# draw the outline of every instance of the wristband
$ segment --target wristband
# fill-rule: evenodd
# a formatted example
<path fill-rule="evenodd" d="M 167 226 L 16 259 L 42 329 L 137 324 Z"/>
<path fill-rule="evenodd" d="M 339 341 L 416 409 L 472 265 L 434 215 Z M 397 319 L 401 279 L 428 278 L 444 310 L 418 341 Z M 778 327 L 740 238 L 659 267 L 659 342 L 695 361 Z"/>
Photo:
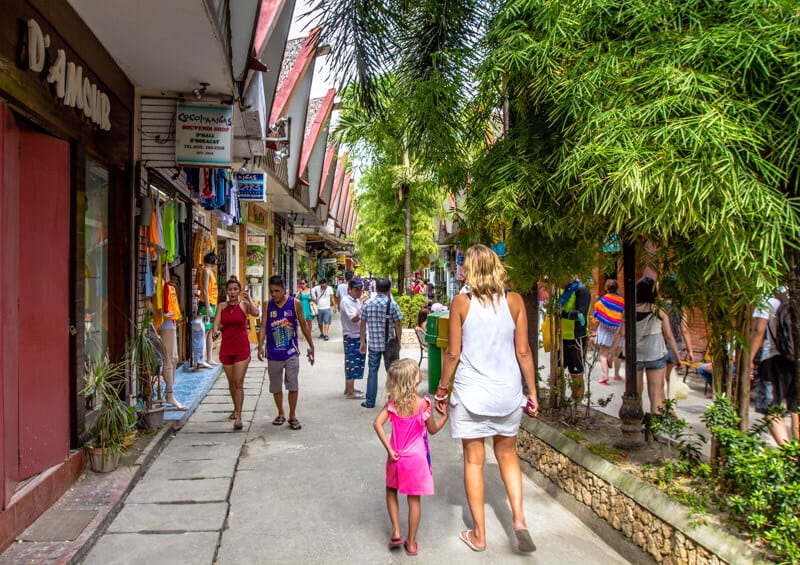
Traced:
<path fill-rule="evenodd" d="M 434 395 L 434 400 L 438 402 L 441 401 L 443 401 L 447 399 L 447 396 L 444 396 Z"/>

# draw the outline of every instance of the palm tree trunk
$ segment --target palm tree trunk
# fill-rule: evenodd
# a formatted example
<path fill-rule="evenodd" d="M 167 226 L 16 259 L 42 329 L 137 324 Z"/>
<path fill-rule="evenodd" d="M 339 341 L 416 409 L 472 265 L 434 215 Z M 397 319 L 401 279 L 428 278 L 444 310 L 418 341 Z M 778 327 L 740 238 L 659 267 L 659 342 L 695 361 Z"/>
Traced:
<path fill-rule="evenodd" d="M 411 283 L 411 210 L 408 185 L 403 185 L 402 189 L 405 207 L 405 245 L 404 268 L 404 284 L 405 294 L 409 296 L 412 294 Z M 407 171 L 410 165 L 408 150 L 405 150 L 403 154 L 403 165 Z"/>

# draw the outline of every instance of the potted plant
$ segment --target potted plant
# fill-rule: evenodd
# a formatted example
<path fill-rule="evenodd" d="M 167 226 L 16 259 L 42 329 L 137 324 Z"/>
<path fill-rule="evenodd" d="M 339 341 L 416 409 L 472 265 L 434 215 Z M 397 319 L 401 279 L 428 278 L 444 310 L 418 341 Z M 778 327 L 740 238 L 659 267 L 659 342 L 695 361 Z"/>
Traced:
<path fill-rule="evenodd" d="M 164 408 L 160 385 L 159 366 L 164 355 L 163 343 L 153 327 L 152 318 L 147 317 L 126 348 L 125 360 L 131 372 L 138 380 L 144 407 L 142 414 L 142 420 L 145 428 L 154 429 L 162 427 L 164 419 Z"/>
<path fill-rule="evenodd" d="M 107 352 L 101 356 L 88 355 L 86 363 L 85 386 L 82 393 L 86 398 L 91 398 L 94 408 L 87 416 L 87 430 L 91 439 L 86 445 L 93 470 L 99 472 L 110 472 L 117 468 L 120 456 L 125 450 L 125 440 L 136 428 L 136 414 L 135 407 L 129 406 L 122 400 L 121 395 L 126 385 L 126 362 L 111 362 Z"/>

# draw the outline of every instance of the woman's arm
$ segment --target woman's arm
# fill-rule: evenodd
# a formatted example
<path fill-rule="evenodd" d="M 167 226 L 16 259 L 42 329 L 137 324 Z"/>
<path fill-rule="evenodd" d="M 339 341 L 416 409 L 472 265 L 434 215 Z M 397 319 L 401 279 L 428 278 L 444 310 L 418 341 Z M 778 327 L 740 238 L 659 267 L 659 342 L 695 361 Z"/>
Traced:
<path fill-rule="evenodd" d="M 212 338 L 215 339 L 219 336 L 220 332 L 221 318 L 221 314 L 227 305 L 226 301 L 218 304 L 212 328 Z"/>
<path fill-rule="evenodd" d="M 249 292 L 244 292 L 243 295 L 244 299 L 242 302 L 242 306 L 245 313 L 249 315 L 254 317 L 259 315 L 258 309 L 249 294 Z"/>
<path fill-rule="evenodd" d="M 671 323 L 668 315 L 662 310 L 658 312 L 662 323 L 662 333 L 667 344 L 672 350 L 676 360 L 680 361 L 677 344 L 671 329 Z"/>
<path fill-rule="evenodd" d="M 538 400 L 535 377 L 535 369 L 533 363 L 533 358 L 528 339 L 528 325 L 527 314 L 523 299 L 517 292 L 508 292 L 508 301 L 512 316 L 515 322 L 514 342 L 516 355 L 519 366 L 525 380 L 528 390 L 528 399 L 533 401 L 538 406 Z"/>
<path fill-rule="evenodd" d="M 469 308 L 469 298 L 465 295 L 459 295 L 453 299 L 449 317 L 448 344 L 445 353 L 440 383 L 435 395 L 436 407 L 441 414 L 445 413 L 447 401 L 447 394 L 450 381 L 454 376 L 461 352 L 462 326 Z"/>
<path fill-rule="evenodd" d="M 374 420 L 373 426 L 380 440 L 387 452 L 389 458 L 393 461 L 398 461 L 399 457 L 396 451 L 393 450 L 385 433 L 384 426 L 387 421 L 389 416 L 388 409 L 385 405 Z"/>
<path fill-rule="evenodd" d="M 688 324 L 685 316 L 681 316 L 681 320 L 680 329 L 682 336 L 683 342 L 686 346 L 687 355 L 689 363 L 694 361 L 693 349 L 693 345 L 691 339 L 691 334 L 689 330 Z"/>

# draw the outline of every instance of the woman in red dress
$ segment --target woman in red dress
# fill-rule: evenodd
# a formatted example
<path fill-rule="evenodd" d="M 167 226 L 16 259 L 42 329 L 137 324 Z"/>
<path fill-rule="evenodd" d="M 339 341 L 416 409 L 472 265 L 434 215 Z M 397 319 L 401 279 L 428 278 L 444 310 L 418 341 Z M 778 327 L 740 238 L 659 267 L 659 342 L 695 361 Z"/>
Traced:
<path fill-rule="evenodd" d="M 247 315 L 258 316 L 259 312 L 246 290 L 242 293 L 239 281 L 233 275 L 226 283 L 226 301 L 218 304 L 212 330 L 212 336 L 215 341 L 222 332 L 222 340 L 220 348 L 219 357 L 227 377 L 234 408 L 232 416 L 234 420 L 234 429 L 243 429 L 241 417 L 244 395 L 244 379 L 250 360 L 250 345 L 247 329 Z"/>

